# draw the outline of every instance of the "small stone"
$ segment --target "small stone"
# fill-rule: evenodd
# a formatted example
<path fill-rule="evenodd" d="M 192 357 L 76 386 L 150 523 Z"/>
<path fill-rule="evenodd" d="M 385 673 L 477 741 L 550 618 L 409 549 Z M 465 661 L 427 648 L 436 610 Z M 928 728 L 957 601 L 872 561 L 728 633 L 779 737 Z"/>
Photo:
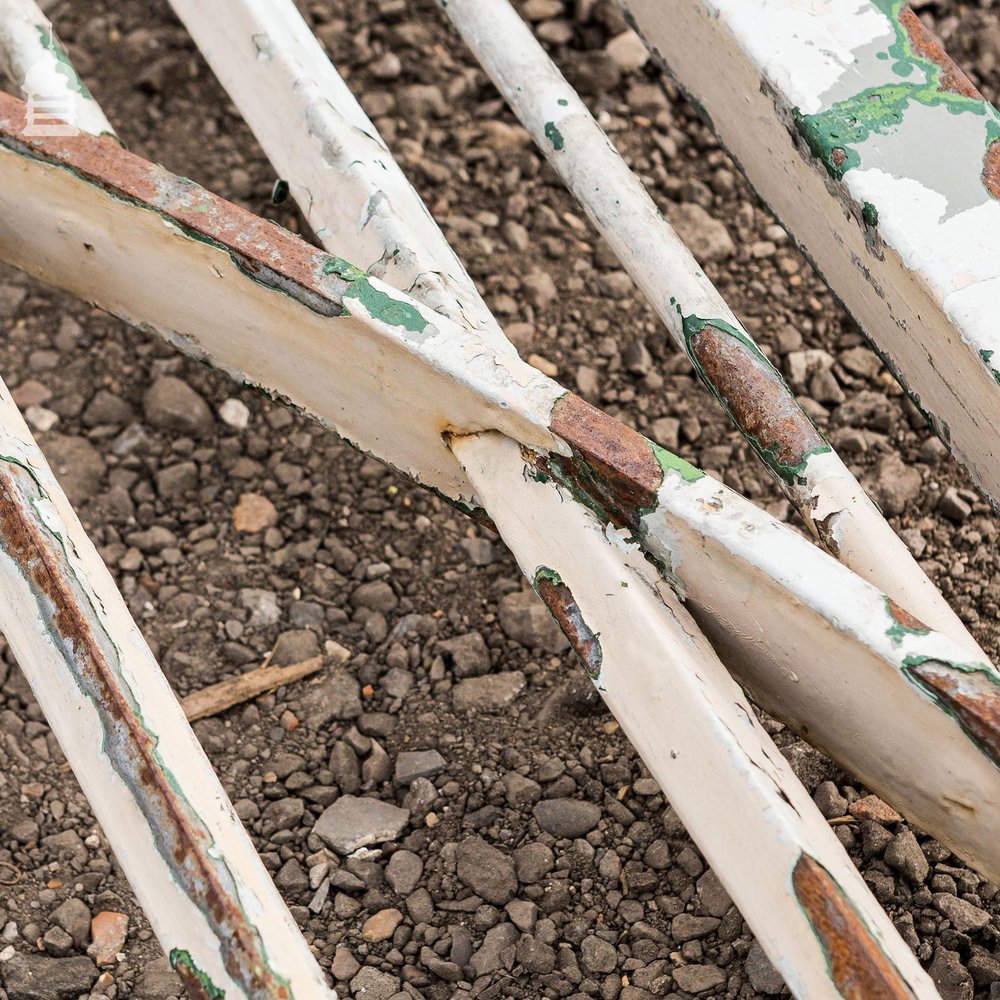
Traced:
<path fill-rule="evenodd" d="M 813 797 L 816 804 L 824 818 L 829 819 L 840 817 L 846 815 L 848 804 L 846 799 L 832 781 L 824 781 L 818 787 Z"/>
<path fill-rule="evenodd" d="M 375 580 L 361 585 L 354 590 L 350 598 L 352 606 L 366 608 L 371 611 L 388 614 L 394 610 L 398 604 L 398 598 L 389 583 L 384 580 Z"/>
<path fill-rule="evenodd" d="M 98 966 L 112 965 L 116 962 L 118 954 L 123 951 L 128 931 L 129 919 L 127 914 L 109 911 L 103 911 L 94 916 L 91 926 L 92 945 L 89 951 Z"/>
<path fill-rule="evenodd" d="M 868 795 L 851 803 L 848 810 L 853 817 L 859 820 L 871 820 L 878 823 L 887 824 L 894 824 L 902 821 L 901 815 L 875 795 Z"/>
<path fill-rule="evenodd" d="M 517 928 L 523 932 L 530 933 L 536 925 L 538 914 L 538 908 L 536 904 L 527 900 L 513 900 L 505 905 L 505 910 Z"/>
<path fill-rule="evenodd" d="M 840 353 L 838 359 L 846 370 L 857 376 L 869 379 L 874 379 L 882 369 L 882 362 L 870 349 L 864 346 L 858 346 L 844 351 Z"/>
<path fill-rule="evenodd" d="M 313 730 L 320 730 L 333 720 L 350 720 L 358 717 L 362 710 L 360 685 L 353 674 L 343 669 L 335 669 L 330 671 L 317 683 L 309 686 L 301 698 L 299 705 L 299 715 Z"/>
<path fill-rule="evenodd" d="M 377 912 L 362 924 L 361 935 L 363 940 L 370 943 L 376 943 L 390 939 L 403 919 L 401 911 L 395 908 L 389 908 Z"/>
<path fill-rule="evenodd" d="M 725 973 L 715 965 L 696 965 L 680 966 L 674 969 L 672 973 L 675 981 L 680 989 L 690 993 L 697 994 L 707 992 L 720 986 L 726 981 Z"/>
<path fill-rule="evenodd" d="M 158 494 L 165 499 L 169 499 L 183 495 L 196 489 L 199 483 L 198 466 L 193 462 L 181 462 L 160 470 L 156 473 L 155 480 Z"/>
<path fill-rule="evenodd" d="M 725 225 L 709 215 L 701 205 L 691 202 L 674 206 L 669 213 L 670 221 L 680 237 L 699 261 L 703 263 L 727 260 L 735 253 L 736 247 Z"/>
<path fill-rule="evenodd" d="M 673 417 L 664 417 L 656 420 L 650 426 L 650 437 L 659 445 L 669 451 L 676 452 L 679 446 L 680 421 Z"/>
<path fill-rule="evenodd" d="M 437 750 L 430 750 L 401 752 L 397 758 L 394 777 L 397 784 L 405 786 L 409 786 L 416 778 L 431 778 L 440 773 L 447 766 L 447 762 Z"/>
<path fill-rule="evenodd" d="M 912 466 L 907 464 L 897 455 L 893 453 L 882 458 L 876 467 L 872 484 L 872 490 L 881 507 L 886 514 L 893 515 L 901 514 L 910 502 L 914 500 L 920 493 L 922 482 L 919 471 Z"/>
<path fill-rule="evenodd" d="M 689 913 L 682 913 L 673 918 L 671 925 L 671 935 L 678 944 L 693 940 L 698 940 L 708 936 L 718 929 L 720 922 L 718 918 L 694 915 Z"/>
<path fill-rule="evenodd" d="M 237 430 L 243 430 L 248 426 L 250 418 L 250 409 L 241 401 L 234 398 L 227 398 L 219 408 L 218 414 L 223 423 Z"/>
<path fill-rule="evenodd" d="M 712 916 L 722 918 L 728 913 L 733 904 L 731 897 L 713 870 L 709 869 L 698 879 L 697 886 L 698 895 L 705 910 Z"/>
<path fill-rule="evenodd" d="M 333 961 L 331 965 L 331 972 L 335 979 L 341 981 L 349 979 L 355 976 L 361 967 L 347 946 L 338 946 L 335 952 Z"/>
<path fill-rule="evenodd" d="M 914 835 L 910 829 L 904 829 L 897 834 L 889 844 L 885 851 L 885 861 L 890 867 L 904 875 L 909 881 L 915 884 L 922 884 L 927 878 L 929 871 L 929 863 Z"/>
<path fill-rule="evenodd" d="M 627 73 L 641 69 L 648 62 L 650 55 L 649 51 L 640 37 L 633 30 L 629 29 L 612 38 L 605 47 L 605 51 L 622 71 Z"/>
<path fill-rule="evenodd" d="M 24 412 L 24 418 L 30 426 L 41 433 L 47 432 L 59 422 L 59 415 L 53 411 L 45 407 L 39 406 L 29 406 Z"/>
<path fill-rule="evenodd" d="M 558 295 L 556 287 L 551 275 L 544 271 L 537 269 L 524 276 L 521 280 L 522 288 L 528 301 L 537 309 L 545 309 L 554 302 Z"/>
<path fill-rule="evenodd" d="M 492 667 L 488 649 L 480 632 L 470 632 L 437 643 L 439 651 L 457 678 L 480 676 L 488 673 Z"/>
<path fill-rule="evenodd" d="M 585 938 L 581 945 L 581 955 L 584 968 L 589 972 L 599 974 L 609 974 L 615 971 L 618 959 L 617 952 L 613 944 L 598 937 L 592 935 Z"/>
<path fill-rule="evenodd" d="M 313 832 L 330 847 L 342 855 L 348 855 L 361 847 L 396 839 L 410 821 L 409 811 L 374 798 L 362 798 L 351 795 L 343 795 L 323 812 L 313 827 Z"/>
<path fill-rule="evenodd" d="M 939 947 L 934 952 L 933 960 L 927 971 L 938 990 L 942 1000 L 973 1000 L 974 994 L 973 979 L 963 966 L 960 953 Z"/>
<path fill-rule="evenodd" d="M 262 531 L 269 527 L 276 527 L 279 521 L 279 515 L 275 506 L 267 497 L 254 493 L 246 493 L 241 495 L 240 499 L 232 514 L 233 526 L 237 532 L 246 533 L 254 533 Z"/>
<path fill-rule="evenodd" d="M 554 970 L 556 962 L 556 954 L 553 948 L 529 934 L 523 934 L 517 943 L 516 950 L 516 960 L 530 975 L 547 975 Z"/>
<path fill-rule="evenodd" d="M 167 958 L 163 957 L 148 963 L 142 971 L 139 977 L 135 995 L 143 1000 L 169 1000 L 183 995 L 183 986 L 180 979 L 171 967 Z"/>
<path fill-rule="evenodd" d="M 520 671 L 512 671 L 465 679 L 458 683 L 453 690 L 452 694 L 455 710 L 462 712 L 493 711 L 504 708 L 512 703 L 525 687 L 526 682 L 524 674 Z"/>
<path fill-rule="evenodd" d="M 971 505 L 962 498 L 955 487 L 949 487 L 942 496 L 938 504 L 938 510 L 950 520 L 956 523 L 962 523 L 971 515 L 972 511 Z"/>
<path fill-rule="evenodd" d="M 628 344 L 622 352 L 622 363 L 626 370 L 635 375 L 644 375 L 649 372 L 653 364 L 653 359 L 644 341 L 636 340 Z"/>
<path fill-rule="evenodd" d="M 73 940 L 75 947 L 79 950 L 85 950 L 89 941 L 92 917 L 89 909 L 83 901 L 75 897 L 69 897 L 52 912 L 51 917 L 53 923 L 69 933 Z"/>
<path fill-rule="evenodd" d="M 539 649 L 549 653 L 557 654 L 568 648 L 568 641 L 540 598 L 532 591 L 517 591 L 506 595 L 501 599 L 498 609 L 501 628 L 508 637 L 531 649 Z"/>
<path fill-rule="evenodd" d="M 395 893 L 402 897 L 407 897 L 416 889 L 423 874 L 423 863 L 417 854 L 406 850 L 399 850 L 394 853 L 390 859 L 386 868 L 386 878 Z"/>
<path fill-rule="evenodd" d="M 214 426 L 214 418 L 210 409 L 201 396 L 185 382 L 173 376 L 160 376 L 146 392 L 143 399 L 143 408 L 147 421 L 155 427 L 199 437 L 209 433 Z"/>
<path fill-rule="evenodd" d="M 531 843 L 518 848 L 514 853 L 515 870 L 520 883 L 529 885 L 536 883 L 546 876 L 553 868 L 555 861 L 554 852 L 547 846 L 540 843 Z"/>
<path fill-rule="evenodd" d="M 504 922 L 489 929 L 481 946 L 472 957 L 470 962 L 477 977 L 487 975 L 500 969 L 510 969 L 514 964 L 516 953 L 516 945 L 520 935 L 512 923 Z"/>
<path fill-rule="evenodd" d="M 387 972 L 381 972 L 373 966 L 363 966 L 350 981 L 350 996 L 362 1000 L 392 1000 L 400 990 L 400 980 Z"/>
<path fill-rule="evenodd" d="M 295 629 L 283 632 L 277 637 L 269 663 L 273 666 L 287 666 L 303 662 L 321 655 L 318 637 L 312 629 Z"/>
<path fill-rule="evenodd" d="M 73 506 L 81 506 L 97 495 L 103 484 L 106 470 L 104 459 L 88 438 L 51 433 L 43 443 L 43 452 L 55 476 Z"/>
<path fill-rule="evenodd" d="M 969 902 L 949 893 L 940 892 L 933 895 L 933 903 L 936 909 L 945 916 L 959 933 L 966 933 L 982 930 L 991 920 L 990 914 Z"/>
<path fill-rule="evenodd" d="M 271 591 L 254 588 L 246 588 L 239 591 L 239 601 L 242 607 L 251 612 L 248 623 L 251 627 L 258 626 L 266 626 L 275 624 L 280 619 L 280 611 L 277 600 L 277 594 Z M 142 549 L 142 545 L 137 546 Z"/>
<path fill-rule="evenodd" d="M 63 928 L 56 926 L 48 929 L 42 939 L 46 953 L 57 958 L 65 957 L 72 952 L 74 944 L 73 939 Z"/>
<path fill-rule="evenodd" d="M 458 850 L 457 875 L 460 881 L 483 899 L 497 906 L 502 906 L 512 899 L 517 890 L 518 882 L 513 861 L 510 857 L 480 838 L 473 837 L 463 841 Z"/>
<path fill-rule="evenodd" d="M 534 808 L 533 814 L 540 827 L 553 836 L 570 839 L 584 837 L 596 827 L 601 817 L 601 810 L 596 804 L 575 799 L 560 798 L 540 801 Z"/>
<path fill-rule="evenodd" d="M 84 424 L 89 427 L 100 426 L 104 425 L 118 427 L 122 426 L 132 421 L 135 415 L 132 406 L 123 399 L 104 389 L 100 389 L 96 393 L 84 411 L 81 418 Z"/>
<path fill-rule="evenodd" d="M 751 985 L 756 992 L 767 995 L 775 995 L 781 993 L 785 984 L 781 975 L 774 967 L 758 942 L 754 941 L 746 958 L 745 969 Z"/>
<path fill-rule="evenodd" d="M 2 966 L 3 979 L 9 1000 L 76 1000 L 82 994 L 88 994 L 98 977 L 98 969 L 91 960 L 83 956 L 63 958 L 53 958 L 39 954 L 17 954 Z"/>

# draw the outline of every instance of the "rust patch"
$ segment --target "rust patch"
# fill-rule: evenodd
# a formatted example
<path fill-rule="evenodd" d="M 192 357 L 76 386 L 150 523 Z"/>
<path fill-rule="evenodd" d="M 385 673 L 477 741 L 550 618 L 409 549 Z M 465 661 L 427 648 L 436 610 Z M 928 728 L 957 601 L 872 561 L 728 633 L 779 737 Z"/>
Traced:
<path fill-rule="evenodd" d="M 800 473 L 809 453 L 829 448 L 827 443 L 805 415 L 781 376 L 759 352 L 740 336 L 707 322 L 689 335 L 688 342 L 693 357 L 702 374 L 741 430 L 756 446 L 776 474 L 787 480 Z"/>
<path fill-rule="evenodd" d="M 906 664 L 906 670 L 937 702 L 954 716 L 965 731 L 981 750 L 996 766 L 1000 767 L 1000 688 L 986 672 L 980 669 L 968 668 L 964 669 L 940 660 L 927 659 L 920 662 L 910 661 Z"/>
<path fill-rule="evenodd" d="M 0 464 L 0 545 L 17 564 L 32 590 L 43 619 L 78 682 L 98 712 L 104 733 L 105 749 L 112 764 L 133 793 L 153 831 L 158 850 L 170 866 L 175 879 L 205 915 L 218 938 L 229 976 L 244 987 L 248 997 L 290 999 L 289 989 L 270 972 L 259 936 L 248 924 L 234 896 L 207 855 L 212 841 L 206 832 L 196 826 L 157 758 L 155 742 L 125 696 L 106 647 L 114 654 L 111 640 L 101 641 L 101 625 L 83 608 L 71 573 L 58 551 L 58 542 L 32 514 L 32 501 L 40 490 L 27 470 L 8 459 Z"/>
<path fill-rule="evenodd" d="M 595 680 L 600 676 L 603 656 L 599 635 L 594 633 L 584 619 L 571 591 L 555 571 L 542 566 L 536 571 L 533 586 L 567 637 L 591 678 Z"/>
<path fill-rule="evenodd" d="M 843 166 L 847 159 L 847 153 L 842 147 L 835 147 L 831 152 L 831 160 L 834 166 L 839 168 Z"/>
<path fill-rule="evenodd" d="M 809 920 L 827 958 L 831 980 L 845 1000 L 912 1000 L 913 993 L 828 871 L 809 855 L 801 854 L 792 875 L 793 888 L 799 903 Z"/>
<path fill-rule="evenodd" d="M 890 598 L 886 598 L 887 603 L 890 614 L 894 621 L 902 628 L 910 632 L 927 632 L 931 630 L 926 625 L 913 615 Z"/>
<path fill-rule="evenodd" d="M 916 54 L 935 63 L 940 70 L 939 90 L 951 92 L 981 101 L 985 99 L 969 78 L 950 58 L 939 40 L 921 21 L 909 6 L 904 5 L 900 10 L 898 17 L 899 22 L 906 30 L 912 51 Z"/>
<path fill-rule="evenodd" d="M 655 506 L 657 492 L 663 480 L 663 470 L 649 442 L 639 434 L 572 393 L 566 393 L 554 406 L 550 423 L 550 430 L 569 444 L 576 455 L 597 476 L 588 477 L 579 460 L 562 463 L 578 485 L 609 511 L 615 521 L 629 527 L 637 527 L 641 512 Z"/>
<path fill-rule="evenodd" d="M 982 182 L 992 197 L 1000 199 L 1000 139 L 996 139 L 988 145 L 984 158 L 984 165 L 982 175 Z"/>
<path fill-rule="evenodd" d="M 73 136 L 25 136 L 26 105 L 14 96 L 0 92 L 0 137 L 37 159 L 71 169 L 76 175 L 121 198 L 143 204 L 173 219 L 186 230 L 204 240 L 219 244 L 232 251 L 239 265 L 265 281 L 274 274 L 310 293 L 312 302 L 330 299 L 329 289 L 318 277 L 329 256 L 286 230 L 231 203 L 196 184 L 125 150 L 113 137 L 84 134 Z"/>

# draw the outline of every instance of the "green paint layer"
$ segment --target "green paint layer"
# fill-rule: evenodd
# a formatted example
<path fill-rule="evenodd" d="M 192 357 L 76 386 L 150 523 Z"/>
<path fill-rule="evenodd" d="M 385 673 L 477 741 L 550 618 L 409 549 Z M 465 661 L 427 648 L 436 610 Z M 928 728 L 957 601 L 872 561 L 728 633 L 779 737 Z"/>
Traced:
<path fill-rule="evenodd" d="M 914 51 L 906 29 L 899 18 L 905 0 L 871 0 L 872 4 L 888 18 L 895 38 L 878 58 L 892 59 L 892 68 L 899 81 L 866 89 L 816 114 L 802 114 L 798 108 L 793 109 L 796 126 L 812 152 L 821 160 L 831 176 L 840 180 L 848 170 L 861 165 L 860 155 L 856 148 L 872 134 L 886 134 L 902 123 L 905 112 L 911 102 L 931 107 L 944 106 L 953 114 L 969 113 L 986 118 L 987 146 L 1000 136 L 1000 115 L 987 101 L 942 88 L 942 69 L 934 61 Z"/>
<path fill-rule="evenodd" d="M 565 144 L 563 136 L 553 121 L 545 122 L 544 132 L 546 136 L 552 144 L 555 150 L 562 150 Z"/>
<path fill-rule="evenodd" d="M 205 996 L 211 1000 L 225 1000 L 225 991 L 215 986 L 207 974 L 198 968 L 187 950 L 175 948 L 169 953 L 169 960 L 172 968 L 185 980 L 194 980 L 199 984 Z"/>

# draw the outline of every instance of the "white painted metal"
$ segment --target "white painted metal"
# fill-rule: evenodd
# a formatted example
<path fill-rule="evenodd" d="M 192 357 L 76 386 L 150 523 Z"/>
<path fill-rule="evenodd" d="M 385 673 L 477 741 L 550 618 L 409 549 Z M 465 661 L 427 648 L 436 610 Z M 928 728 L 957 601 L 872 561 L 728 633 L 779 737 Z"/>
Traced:
<path fill-rule="evenodd" d="M 257 854 L 107 570 L 33 440 L 5 385 L 0 384 L 0 625 L 160 941 L 180 971 L 199 971 L 228 997 L 264 1000 L 284 985 L 287 998 L 336 1000 Z"/>
<path fill-rule="evenodd" d="M 29 156 L 3 137 L 16 129 L 18 101 L 0 99 L 0 256 L 165 337 L 186 350 L 293 402 L 338 432 L 460 503 L 473 503 L 473 488 L 441 438 L 442 433 L 464 434 L 493 429 L 544 453 L 554 467 L 569 448 L 555 438 L 553 410 L 567 403 L 559 386 L 404 295 L 188 183 L 103 141 L 76 140 L 68 148 L 37 139 Z M 943 664 L 973 665 L 984 686 L 976 704 L 996 719 L 998 676 L 973 647 L 916 629 L 899 633 L 884 596 L 802 537 L 690 467 L 606 418 L 591 410 L 589 432 L 564 421 L 558 435 L 588 440 L 594 455 L 605 433 L 613 454 L 632 454 L 648 475 L 650 462 L 664 485 L 644 503 L 636 537 L 678 583 L 706 628 L 722 629 L 729 661 L 750 679 L 761 702 L 789 719 L 892 802 L 994 879 L 1000 879 L 1000 776 L 988 754 L 998 727 L 987 719 L 985 738 L 968 736 L 948 707 L 908 674 L 907 658 L 928 656 Z M 44 154 L 65 164 L 42 163 Z"/>
<path fill-rule="evenodd" d="M 1000 849 L 995 834 L 1000 818 L 1000 748 L 996 721 L 1000 716 L 1000 675 L 972 642 L 962 643 L 910 623 L 871 585 L 737 494 L 687 465 L 667 471 L 653 511 L 643 517 L 639 530 L 648 552 L 660 561 L 716 649 L 761 707 L 789 724 L 915 822 L 995 881 L 1000 875 Z M 914 677 L 914 667 L 926 661 L 943 665 L 956 686 L 971 676 L 976 692 L 966 710 L 958 709 Z M 975 734 L 978 718 L 993 735 Z"/>
<path fill-rule="evenodd" d="M 278 174 L 289 182 L 291 192 L 321 243 L 339 246 L 339 251 L 373 275 L 462 324 L 478 329 L 498 352 L 514 352 L 465 269 L 346 84 L 335 69 L 291 0 L 170 0 L 173 7 L 263 147 Z"/>
<path fill-rule="evenodd" d="M 666 326 L 677 345 L 697 363 L 689 342 L 690 318 L 721 321 L 751 349 L 745 359 L 759 358 L 757 371 L 748 365 L 748 377 L 770 368 L 750 336 L 652 200 L 578 96 L 507 0 L 449 0 L 440 4 L 505 99 L 616 254 Z M 779 482 L 806 521 L 819 534 L 841 561 L 929 624 L 965 641 L 968 632 L 836 453 L 826 446 L 806 454 L 802 468 L 789 480 L 779 475 Z M 770 380 L 781 384 L 788 423 L 808 427 L 810 422 L 776 372 Z M 771 468 L 776 464 L 763 445 L 750 438 Z"/>
<path fill-rule="evenodd" d="M 897 969 L 897 983 L 887 974 L 883 996 L 912 996 L 937 997 L 937 993 L 908 947 L 903 943 L 789 765 L 757 721 L 750 706 L 676 595 L 657 575 L 628 534 L 606 526 L 587 509 L 564 497 L 555 483 L 538 481 L 516 442 L 492 434 L 452 439 L 452 445 L 499 531 L 530 581 L 549 570 L 556 573 L 577 625 L 591 634 L 601 653 L 588 656 L 596 686 L 792 990 L 798 998 L 842 998 L 822 938 L 794 889 L 793 872 L 804 854 L 814 859 L 833 877 L 864 927 L 852 956 L 853 973 L 862 980 L 868 955 L 882 956 L 886 969 Z"/>
<path fill-rule="evenodd" d="M 0 69 L 25 94 L 29 114 L 35 117 L 35 128 L 42 129 L 38 134 L 70 134 L 80 129 L 96 135 L 103 133 L 114 135 L 114 130 L 74 68 L 65 50 L 56 38 L 49 20 L 33 0 L 0 0 Z M 52 118 L 62 119 L 62 124 L 53 124 Z"/>
<path fill-rule="evenodd" d="M 799 241 L 973 477 L 995 503 L 1000 502 L 1000 385 L 1000 336 L 995 319 L 1000 308 L 1000 116 L 935 44 L 899 0 L 851 0 L 833 5 L 808 0 L 620 0 L 647 43 L 709 116 L 715 129 L 762 196 Z"/>

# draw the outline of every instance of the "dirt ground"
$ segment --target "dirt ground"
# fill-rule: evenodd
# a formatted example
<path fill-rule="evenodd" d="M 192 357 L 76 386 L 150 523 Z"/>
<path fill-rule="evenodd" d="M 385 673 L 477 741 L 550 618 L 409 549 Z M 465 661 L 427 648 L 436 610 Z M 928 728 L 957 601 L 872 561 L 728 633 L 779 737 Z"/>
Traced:
<path fill-rule="evenodd" d="M 250 668 L 274 649 L 276 662 L 293 662 L 340 644 L 351 652 L 348 664 L 194 726 L 315 954 L 344 996 L 417 998 L 752 997 L 785 991 L 740 916 L 538 606 L 501 542 L 447 506 L 308 422 L 81 302 L 3 268 L 1 372 L 39 437 L 179 696 Z M 783 518 L 789 510 L 634 289 L 429 0 L 299 4 L 525 356 L 552 367 L 560 380 Z M 829 368 L 794 388 L 991 657 L 998 653 L 997 521 L 868 350 L 861 336 L 692 110 L 651 65 L 625 71 L 605 48 L 626 26 L 606 0 L 528 0 L 523 10 L 669 217 L 684 220 L 720 290 L 786 374 L 799 350 L 828 351 Z M 105 996 L 154 1000 L 181 994 L 150 930 L 9 651 L 0 659 L 0 998 Z M 62 0 L 44 5 L 82 74 L 130 149 L 300 233 L 305 228 L 290 203 L 270 205 L 274 172 L 164 0 Z M 835 827 L 866 879 L 949 1000 L 1000 996 L 1000 897 L 946 849 L 903 824 L 860 820 Z M 992 3 L 930 2 L 914 4 L 992 101 L 1000 85 L 1000 21 Z M 411 811 L 405 831 L 369 860 L 340 858 L 313 829 L 323 811 L 343 793 L 380 798 Z M 828 817 L 840 817 L 866 790 L 774 723 L 771 731 Z M 129 915 L 128 939 L 100 982 L 87 954 L 90 918 L 103 911 Z M 246 493 L 265 498 L 266 527 L 237 532 L 232 515 Z M 49 984 L 38 994 L 25 981 L 28 955 Z"/>

